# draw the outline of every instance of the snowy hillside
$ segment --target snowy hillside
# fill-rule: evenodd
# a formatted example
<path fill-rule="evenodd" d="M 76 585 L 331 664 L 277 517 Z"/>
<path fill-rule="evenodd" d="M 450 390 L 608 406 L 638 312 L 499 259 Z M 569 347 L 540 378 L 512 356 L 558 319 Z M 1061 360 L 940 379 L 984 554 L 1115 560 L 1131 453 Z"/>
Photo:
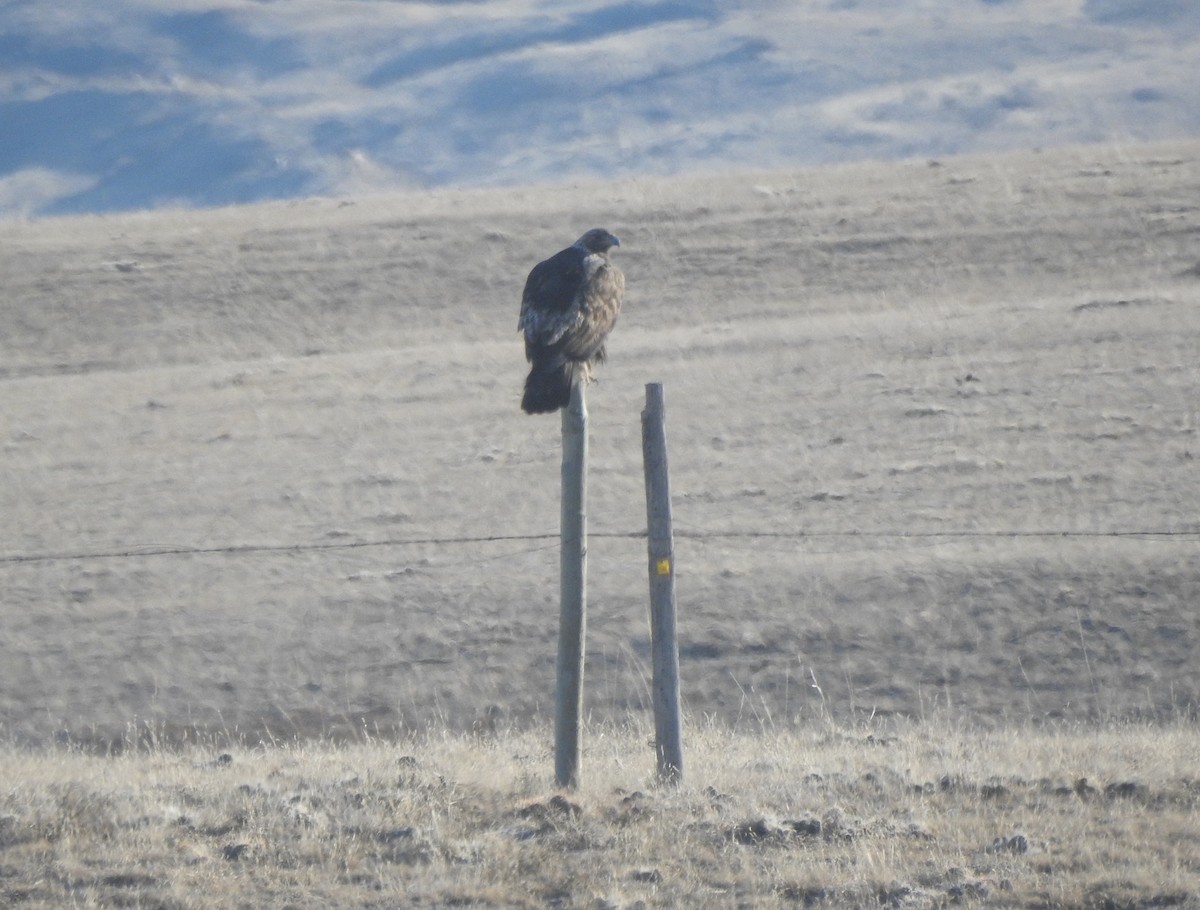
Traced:
<path fill-rule="evenodd" d="M 0 7 L 0 216 L 121 210 L 168 205 L 205 206 L 298 196 L 351 194 L 401 186 L 506 185 L 538 181 L 779 166 L 848 159 L 926 156 L 1083 142 L 1176 138 L 1200 134 L 1200 4 L 1189 0 L 506 0 L 475 2 L 124 0 L 115 2 L 17 0 Z"/>

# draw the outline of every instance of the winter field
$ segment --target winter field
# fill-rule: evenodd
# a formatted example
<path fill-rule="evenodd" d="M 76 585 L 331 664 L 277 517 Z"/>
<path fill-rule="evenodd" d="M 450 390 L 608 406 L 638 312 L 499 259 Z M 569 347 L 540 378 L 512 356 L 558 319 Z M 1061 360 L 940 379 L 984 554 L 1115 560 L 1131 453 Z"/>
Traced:
<path fill-rule="evenodd" d="M 3 486 L 0 490 L 0 762 L 0 893 L 20 906 L 396 906 L 406 894 L 413 906 L 790 906 L 826 902 L 894 905 L 1197 906 L 1195 713 L 1200 690 L 1200 485 L 1197 480 L 1200 325 L 1200 142 L 1183 142 L 672 179 L 421 193 L 0 224 Z M 558 419 L 525 417 L 516 407 L 525 368 L 515 320 L 527 269 L 595 224 L 617 232 L 630 291 L 598 384 L 591 388 L 589 623 L 584 788 L 552 805 L 548 731 L 557 617 Z M 679 793 L 633 796 L 649 784 L 647 596 L 639 413 L 646 381 L 664 382 L 674 501 L 688 779 Z"/>
<path fill-rule="evenodd" d="M 580 908 L 586 910 L 653 908 L 1140 908 L 1200 907 L 1195 760 L 1200 741 L 1185 724 L 1045 730 L 1012 726 L 989 732 L 925 721 L 907 725 L 811 725 L 799 730 L 737 734 L 701 726 L 687 730 L 688 778 L 676 789 L 650 785 L 646 729 L 592 727 L 579 792 L 555 794 L 544 730 L 476 737 L 435 735 L 405 742 L 313 743 L 256 748 L 129 751 L 106 759 L 68 752 L 5 754 L 0 827 L 0 898 L 10 907 L 269 908 Z"/>

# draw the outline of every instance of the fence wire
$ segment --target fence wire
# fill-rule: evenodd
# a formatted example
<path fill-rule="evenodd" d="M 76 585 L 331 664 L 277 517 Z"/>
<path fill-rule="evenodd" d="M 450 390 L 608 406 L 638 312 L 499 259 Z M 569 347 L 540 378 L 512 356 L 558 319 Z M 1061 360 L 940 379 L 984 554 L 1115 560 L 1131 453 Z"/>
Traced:
<path fill-rule="evenodd" d="M 543 533 L 461 536 L 438 536 L 346 541 L 281 543 L 248 543 L 206 546 L 170 545 L 146 545 L 107 549 L 0 554 L 0 564 L 15 564 L 194 556 L 246 556 L 427 546 L 467 546 L 493 543 L 559 541 L 559 532 Z M 838 540 L 941 541 L 979 539 L 1126 539 L 1147 541 L 1200 540 L 1200 530 L 1025 530 L 907 531 L 865 530 L 827 531 L 713 530 L 677 528 L 674 533 L 675 540 L 701 541 L 718 540 L 752 540 L 807 541 Z M 589 532 L 588 539 L 646 539 L 646 531 Z M 550 549 L 554 544 L 549 543 L 529 550 Z"/>

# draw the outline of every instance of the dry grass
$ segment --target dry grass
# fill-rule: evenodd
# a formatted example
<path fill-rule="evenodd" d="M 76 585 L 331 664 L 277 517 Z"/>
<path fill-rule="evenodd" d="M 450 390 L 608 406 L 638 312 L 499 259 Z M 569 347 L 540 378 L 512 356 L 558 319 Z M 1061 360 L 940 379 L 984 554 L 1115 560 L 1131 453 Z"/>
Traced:
<path fill-rule="evenodd" d="M 1172 726 L 980 732 L 930 723 L 738 736 L 715 730 L 688 729 L 688 780 L 677 790 L 657 790 L 646 783 L 652 756 L 642 731 L 595 729 L 588 738 L 582 789 L 565 795 L 553 792 L 546 731 L 333 747 L 325 744 L 230 750 L 144 751 L 103 759 L 71 752 L 5 753 L 0 763 L 7 784 L 0 798 L 1 897 L 6 906 L 245 907 L 644 907 L 949 906 L 1070 908 L 1200 906 L 1200 841 L 1194 824 L 1200 796 L 1194 761 L 1200 741 L 1194 728 Z"/>

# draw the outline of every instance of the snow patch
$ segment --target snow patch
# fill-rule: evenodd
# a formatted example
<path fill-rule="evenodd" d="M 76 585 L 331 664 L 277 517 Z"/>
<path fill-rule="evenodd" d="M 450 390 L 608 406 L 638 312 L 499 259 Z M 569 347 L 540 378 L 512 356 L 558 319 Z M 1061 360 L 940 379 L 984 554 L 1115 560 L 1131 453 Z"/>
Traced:
<path fill-rule="evenodd" d="M 5 176 L 0 176 L 0 218 L 8 219 L 29 217 L 58 200 L 89 189 L 98 182 L 96 177 L 79 174 L 60 172 L 39 166 L 20 170 Z"/>

